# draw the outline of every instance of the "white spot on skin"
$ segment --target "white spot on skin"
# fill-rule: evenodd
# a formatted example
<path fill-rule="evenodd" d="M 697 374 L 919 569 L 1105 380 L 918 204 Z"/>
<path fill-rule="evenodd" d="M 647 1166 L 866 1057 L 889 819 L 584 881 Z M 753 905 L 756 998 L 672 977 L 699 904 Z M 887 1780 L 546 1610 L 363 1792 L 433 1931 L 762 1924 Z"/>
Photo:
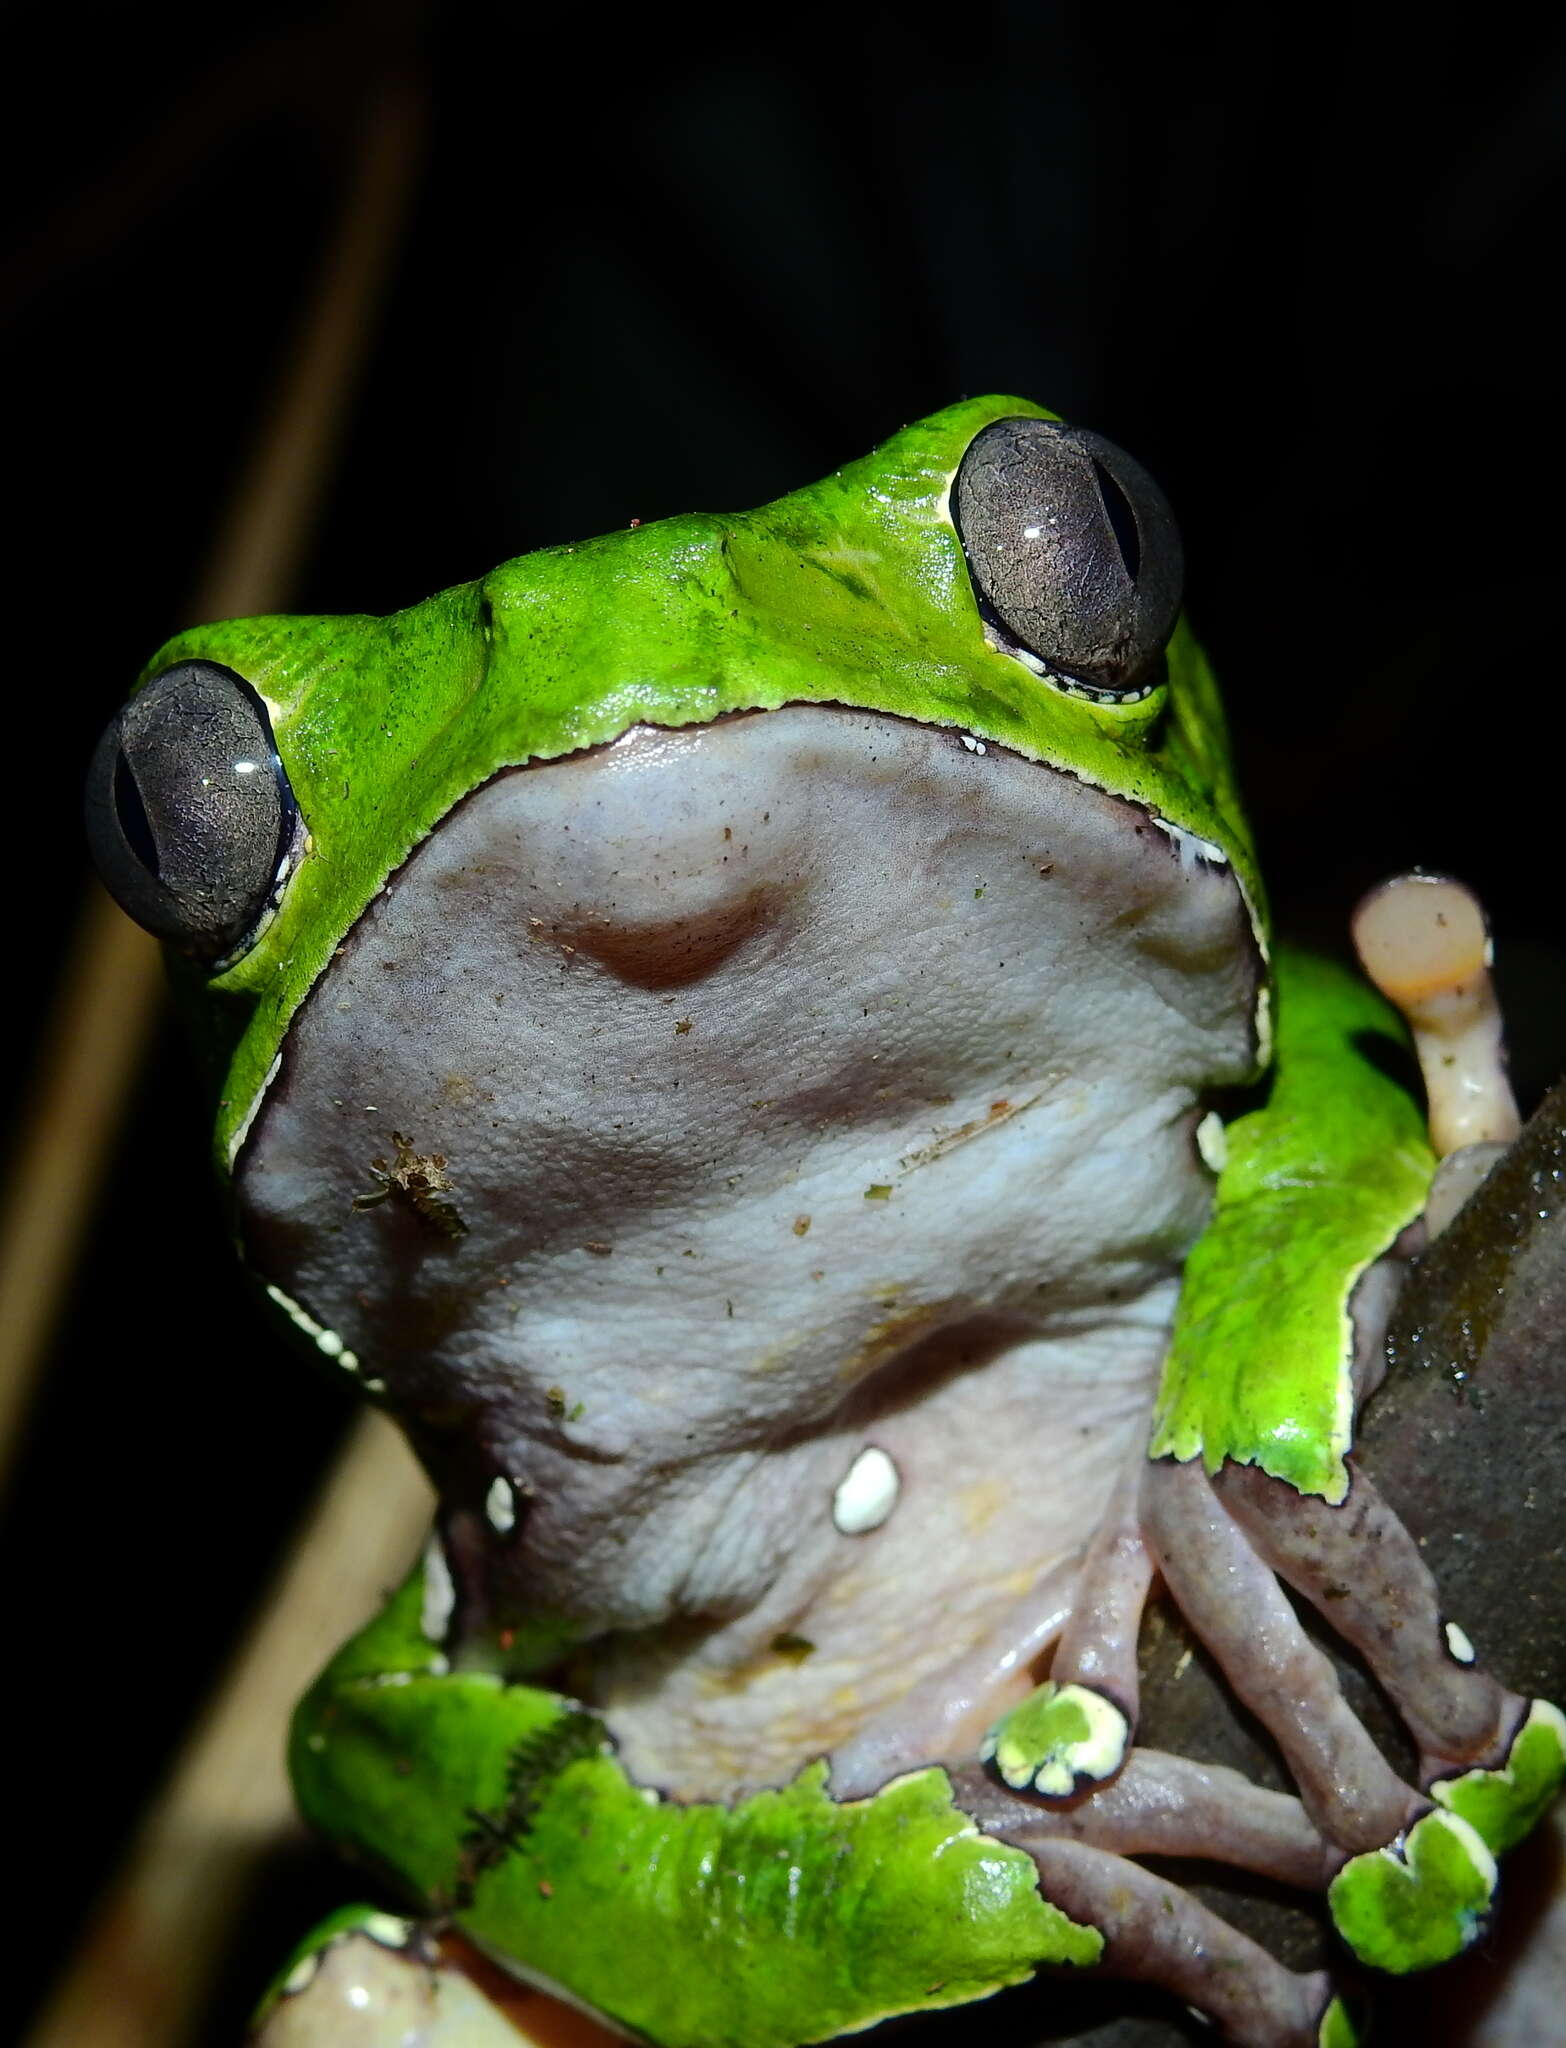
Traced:
<path fill-rule="evenodd" d="M 511 1483 L 503 1476 L 497 1476 L 488 1490 L 485 1502 L 486 1517 L 497 1534 L 507 1534 L 513 1529 L 516 1520 L 515 1495 Z"/>
<path fill-rule="evenodd" d="M 455 1589 L 439 1537 L 433 1537 L 426 1548 L 423 1564 L 424 1574 L 420 1630 L 427 1640 L 437 1643 L 444 1642 L 454 1608 Z"/>
<path fill-rule="evenodd" d="M 895 1463 L 884 1450 L 872 1445 L 862 1450 L 835 1491 L 832 1512 L 834 1526 L 844 1535 L 863 1535 L 884 1525 L 896 1505 L 900 1491 L 900 1477 Z"/>
<path fill-rule="evenodd" d="M 347 1348 L 338 1334 L 315 1321 L 300 1305 L 275 1285 L 268 1284 L 265 1290 L 269 1298 L 287 1314 L 290 1320 L 314 1342 L 323 1355 L 333 1360 L 349 1373 L 358 1374 L 359 1361 L 355 1353 Z"/>
<path fill-rule="evenodd" d="M 1227 1138 L 1222 1120 L 1216 1111 L 1209 1111 L 1196 1126 L 1195 1139 L 1198 1151 L 1203 1161 L 1214 1175 L 1221 1173 L 1227 1161 Z"/>
<path fill-rule="evenodd" d="M 1455 1622 L 1446 1622 L 1444 1632 L 1448 1649 L 1453 1658 L 1465 1665 L 1474 1664 L 1476 1657 L 1474 1647 L 1464 1631 Z"/>

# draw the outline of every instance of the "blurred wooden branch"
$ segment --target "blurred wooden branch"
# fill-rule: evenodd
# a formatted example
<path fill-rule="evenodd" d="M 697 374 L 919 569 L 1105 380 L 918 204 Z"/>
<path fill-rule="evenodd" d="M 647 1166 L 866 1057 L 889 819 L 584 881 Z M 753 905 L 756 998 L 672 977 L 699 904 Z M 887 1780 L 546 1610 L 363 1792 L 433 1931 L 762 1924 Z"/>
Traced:
<path fill-rule="evenodd" d="M 403 1569 L 430 1495 L 390 1427 L 373 1418 L 362 1424 L 283 1570 L 259 1628 L 224 1683 L 102 1908 L 84 1948 L 32 2037 L 36 2048 L 173 2048 L 198 2013 L 257 1852 L 288 1825 L 291 1808 L 280 1752 L 287 1711 L 302 1684 Z M 386 79 L 371 89 L 338 225 L 252 460 L 190 611 L 196 620 L 259 612 L 282 604 L 305 546 L 411 195 L 425 125 L 422 95 L 406 78 Z M 0 1456 L 22 1414 L 156 1008 L 156 949 L 95 891 L 61 995 L 0 1216 L 0 1345 Z"/>
<path fill-rule="evenodd" d="M 360 1422 L 284 1565 L 259 1622 L 199 1724 L 61 1986 L 29 2038 L 29 2048 L 172 2048 L 190 2036 L 256 1863 L 293 1822 L 282 1752 L 283 1735 L 293 1703 L 352 1626 L 367 1615 L 403 1573 L 433 1501 L 428 1485 L 392 1425 L 375 1415 Z"/>

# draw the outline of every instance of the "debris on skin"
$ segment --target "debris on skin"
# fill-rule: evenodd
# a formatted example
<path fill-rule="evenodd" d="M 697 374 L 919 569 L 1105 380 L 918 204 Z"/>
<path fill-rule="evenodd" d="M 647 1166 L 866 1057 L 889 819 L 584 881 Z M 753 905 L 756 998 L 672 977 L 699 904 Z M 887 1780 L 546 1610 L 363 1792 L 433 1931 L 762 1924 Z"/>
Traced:
<path fill-rule="evenodd" d="M 814 1653 L 815 1645 L 810 1639 L 789 1631 L 782 1631 L 774 1637 L 769 1646 L 771 1652 L 788 1662 L 798 1664 Z"/>
<path fill-rule="evenodd" d="M 1030 1109 L 1042 1098 L 1037 1093 L 1016 1104 L 1004 1098 L 993 1101 L 984 1116 L 972 1119 L 949 1131 L 937 1134 L 930 1145 L 901 1156 L 898 1163 L 906 1172 L 933 1162 L 980 1135 L 995 1128 Z"/>
<path fill-rule="evenodd" d="M 391 1135 L 396 1154 L 389 1165 L 384 1155 L 370 1162 L 370 1170 L 380 1185 L 375 1189 L 353 1197 L 353 1210 L 363 1212 L 396 1195 L 408 1203 L 414 1211 L 452 1240 L 466 1235 L 468 1227 L 453 1203 L 445 1198 L 453 1189 L 444 1154 L 416 1154 L 408 1137 L 394 1131 Z"/>

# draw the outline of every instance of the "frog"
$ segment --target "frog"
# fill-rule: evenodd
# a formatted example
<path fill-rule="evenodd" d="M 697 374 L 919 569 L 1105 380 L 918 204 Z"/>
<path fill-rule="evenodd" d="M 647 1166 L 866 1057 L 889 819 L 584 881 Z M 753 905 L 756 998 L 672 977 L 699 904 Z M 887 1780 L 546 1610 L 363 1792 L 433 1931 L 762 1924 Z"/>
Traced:
<path fill-rule="evenodd" d="M 262 2040 L 337 2040 L 302 2019 L 350 1945 L 433 1972 L 436 1937 L 662 2048 L 789 2048 L 987 1997 L 1040 1975 L 1103 1972 L 1152 1981 L 1254 2048 L 1344 2047 L 1357 2024 L 1328 1970 L 1291 1971 L 1139 1857 L 1205 1857 L 1320 1895 L 1347 1950 L 1371 1971 L 1412 1972 L 1459 1954 L 1488 1924 L 1500 1855 L 1547 1811 L 1566 1769 L 1566 1719 L 1491 1677 L 1351 1449 L 1398 1270 L 1438 1167 L 1393 1010 L 1362 975 L 1275 943 L 1213 675 L 1184 614 L 1182 541 L 1164 493 L 1130 454 L 1028 399 L 960 401 L 757 512 L 683 515 L 532 553 L 387 617 L 272 616 L 196 626 L 160 648 L 102 737 L 87 779 L 87 834 L 107 887 L 164 945 L 215 1103 L 213 1157 L 240 1256 L 277 1327 L 401 1426 L 438 1491 L 436 1529 L 405 1583 L 324 1670 L 293 1718 L 289 1766 L 303 1816 L 408 1909 L 354 1908 L 306 1939 L 263 2004 Z M 1297 1792 L 1137 1745 L 1136 1643 L 1156 1579 L 1280 1747 Z M 1420 1770 L 1406 1783 L 1367 1736 L 1283 1590 L 1287 1583 L 1366 1658 L 1411 1730 Z"/>

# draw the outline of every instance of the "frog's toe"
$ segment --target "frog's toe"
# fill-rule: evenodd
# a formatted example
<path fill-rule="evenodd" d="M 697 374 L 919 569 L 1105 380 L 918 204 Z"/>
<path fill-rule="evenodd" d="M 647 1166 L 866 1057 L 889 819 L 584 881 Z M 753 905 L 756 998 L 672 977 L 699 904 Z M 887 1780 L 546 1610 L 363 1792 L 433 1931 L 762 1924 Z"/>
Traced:
<path fill-rule="evenodd" d="M 1497 1884 L 1496 1858 L 1476 1829 L 1456 1813 L 1438 1809 L 1424 1814 L 1397 1844 L 1358 1854 L 1345 1863 L 1328 1890 L 1332 1922 L 1355 1955 L 1367 1965 L 1399 1976 L 1434 1966 L 1461 1954 L 1481 1933 Z"/>
<path fill-rule="evenodd" d="M 1551 1702 L 1534 1699 L 1500 1767 L 1477 1769 L 1433 1783 L 1429 1793 L 1441 1806 L 1470 1824 L 1494 1855 L 1500 1855 L 1527 1836 L 1550 1807 L 1566 1779 L 1566 1715 Z"/>
<path fill-rule="evenodd" d="M 1089 1785 L 1111 1779 L 1121 1768 L 1130 1750 L 1132 1731 L 1128 1715 L 1107 1696 L 1083 1685 L 1045 1682 L 992 1726 L 981 1745 L 981 1756 L 1014 1791 L 1032 1790 L 1052 1798 L 1067 1798 Z"/>

